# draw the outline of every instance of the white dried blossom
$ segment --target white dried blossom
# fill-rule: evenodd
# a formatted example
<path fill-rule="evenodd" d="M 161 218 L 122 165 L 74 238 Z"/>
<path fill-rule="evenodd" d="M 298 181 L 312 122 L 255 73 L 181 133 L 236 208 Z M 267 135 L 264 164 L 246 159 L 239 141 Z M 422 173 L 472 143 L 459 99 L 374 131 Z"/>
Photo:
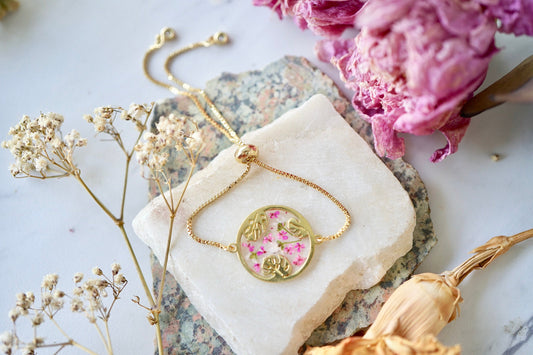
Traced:
<path fill-rule="evenodd" d="M 36 345 L 32 343 L 28 343 L 22 350 L 21 354 L 24 355 L 34 355 L 35 353 L 35 351 Z"/>
<path fill-rule="evenodd" d="M 16 160 L 9 168 L 13 176 L 26 175 L 26 176 L 47 177 L 48 170 L 53 167 L 56 171 L 60 171 L 62 175 L 53 175 L 54 177 L 72 173 L 72 171 L 69 167 L 73 166 L 72 162 L 67 160 L 72 158 L 74 147 L 80 147 L 86 145 L 87 141 L 79 136 L 68 135 L 65 137 L 70 144 L 68 144 L 62 139 L 61 126 L 64 120 L 63 116 L 53 113 L 42 114 L 32 121 L 29 116 L 24 116 L 16 126 L 12 127 L 9 131 L 11 139 L 2 143 L 2 147 L 9 150 Z"/>
<path fill-rule="evenodd" d="M 61 298 L 65 296 L 65 292 L 64 292 L 60 290 L 55 290 L 53 296 L 55 298 Z"/>
<path fill-rule="evenodd" d="M 53 297 L 51 293 L 46 292 L 42 294 L 41 298 L 42 306 L 45 307 L 49 306 L 52 302 L 53 301 Z"/>
<path fill-rule="evenodd" d="M 49 306 L 54 312 L 59 310 L 63 308 L 64 302 L 62 298 L 53 297 L 51 302 Z"/>
<path fill-rule="evenodd" d="M 146 132 L 143 136 L 143 141 L 137 144 L 135 148 L 136 152 L 136 157 L 139 164 L 149 169 L 152 174 L 163 172 L 170 155 L 169 153 L 170 149 L 183 150 L 188 150 L 188 157 L 193 157 L 203 144 L 202 137 L 198 130 L 196 123 L 185 117 L 179 117 L 171 113 L 170 115 L 161 117 L 156 124 L 157 134 Z"/>
<path fill-rule="evenodd" d="M 73 279 L 74 282 L 77 283 L 81 282 L 84 276 L 83 273 L 77 272 L 79 273 L 74 274 Z"/>
<path fill-rule="evenodd" d="M 83 293 L 84 292 L 82 287 L 76 287 L 75 289 L 74 287 L 73 294 L 75 296 L 81 296 Z"/>
<path fill-rule="evenodd" d="M 18 318 L 18 317 L 22 315 L 22 311 L 20 307 L 16 307 L 12 309 L 8 312 L 9 319 L 10 318 L 14 323 Z"/>
<path fill-rule="evenodd" d="M 16 305 L 20 310 L 22 314 L 27 314 L 27 312 L 32 306 L 34 302 L 35 298 L 33 294 L 34 293 L 29 292 L 27 293 L 18 293 L 16 296 L 17 302 L 16 300 Z"/>
<path fill-rule="evenodd" d="M 119 273 L 120 274 L 115 275 L 113 281 L 117 284 L 123 284 L 127 281 L 123 274 Z"/>
<path fill-rule="evenodd" d="M 121 269 L 121 265 L 117 263 L 112 263 L 111 268 L 113 276 L 114 275 L 116 275 Z"/>
<path fill-rule="evenodd" d="M 34 316 L 32 320 L 32 324 L 34 327 L 38 326 L 44 322 L 44 318 L 42 313 L 39 312 Z"/>
<path fill-rule="evenodd" d="M 103 271 L 98 267 L 93 267 L 92 272 L 93 274 L 97 276 L 101 276 L 103 275 Z"/>
<path fill-rule="evenodd" d="M 121 117 L 126 120 L 139 120 L 150 112 L 150 108 L 146 107 L 146 106 L 133 103 L 131 103 L 127 111 L 123 110 L 121 114 Z"/>
<path fill-rule="evenodd" d="M 52 290 L 57 284 L 59 278 L 58 274 L 54 274 L 56 273 L 52 274 L 49 274 L 45 275 L 41 284 L 41 287 L 46 290 Z"/>
<path fill-rule="evenodd" d="M 12 354 L 13 349 L 15 345 L 16 339 L 12 332 L 6 331 L 1 334 L 0 335 L 0 351 L 4 354 Z"/>
<path fill-rule="evenodd" d="M 186 143 L 188 147 L 191 151 L 197 151 L 201 149 L 203 147 L 204 143 L 202 135 L 200 131 L 195 131 L 191 136 L 186 139 Z"/>
<path fill-rule="evenodd" d="M 75 297 L 71 299 L 71 310 L 74 312 L 81 312 L 85 310 L 84 307 L 83 302 L 80 298 L 76 297 Z"/>

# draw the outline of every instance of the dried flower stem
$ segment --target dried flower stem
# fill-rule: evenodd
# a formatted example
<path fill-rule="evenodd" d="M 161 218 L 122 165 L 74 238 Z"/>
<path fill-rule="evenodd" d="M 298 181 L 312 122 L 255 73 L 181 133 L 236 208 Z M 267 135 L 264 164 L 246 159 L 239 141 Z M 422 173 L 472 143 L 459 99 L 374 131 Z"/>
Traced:
<path fill-rule="evenodd" d="M 444 273 L 456 287 L 467 276 L 473 271 L 477 269 L 483 269 L 493 262 L 495 258 L 505 253 L 514 245 L 533 237 L 533 229 L 531 229 L 511 236 L 498 236 L 491 238 L 488 242 L 472 251 L 472 253 L 476 254 L 471 257 L 455 268 L 450 272 Z"/>
<path fill-rule="evenodd" d="M 93 324 L 102 342 L 106 348 L 106 352 L 107 351 L 109 355 L 113 355 L 113 351 L 108 342 L 97 323 L 93 323 Z M 106 327 L 107 329 L 107 320 L 104 320 Z"/>
<path fill-rule="evenodd" d="M 97 353 L 78 343 L 74 340 L 68 336 L 68 335 L 59 325 L 55 320 L 54 318 L 49 316 L 49 318 L 56 327 L 68 340 L 65 344 L 71 345 L 77 347 L 85 352 L 90 354 L 93 355 L 98 355 Z"/>

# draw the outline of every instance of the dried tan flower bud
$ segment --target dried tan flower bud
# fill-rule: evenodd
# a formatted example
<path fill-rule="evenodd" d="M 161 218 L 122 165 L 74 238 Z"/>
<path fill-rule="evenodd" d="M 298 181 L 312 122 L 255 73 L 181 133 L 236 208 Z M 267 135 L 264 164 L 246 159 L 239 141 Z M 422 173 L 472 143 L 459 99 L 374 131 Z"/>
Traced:
<path fill-rule="evenodd" d="M 367 339 L 359 337 L 354 337 L 346 338 L 337 345 L 312 348 L 306 351 L 304 355 L 396 355 L 400 354 L 419 355 L 459 355 L 461 352 L 459 346 L 447 347 L 439 343 L 437 339 L 430 335 L 424 337 L 415 341 L 410 341 L 397 336 L 383 336 L 376 339 Z"/>
<path fill-rule="evenodd" d="M 413 341 L 427 334 L 436 335 L 441 331 L 443 327 L 455 318 L 459 311 L 459 304 L 462 300 L 459 289 L 449 283 L 445 276 L 427 273 L 414 276 L 399 287 L 389 298 L 379 313 L 375 321 L 364 336 L 365 340 L 387 335 L 397 335 L 409 340 Z"/>

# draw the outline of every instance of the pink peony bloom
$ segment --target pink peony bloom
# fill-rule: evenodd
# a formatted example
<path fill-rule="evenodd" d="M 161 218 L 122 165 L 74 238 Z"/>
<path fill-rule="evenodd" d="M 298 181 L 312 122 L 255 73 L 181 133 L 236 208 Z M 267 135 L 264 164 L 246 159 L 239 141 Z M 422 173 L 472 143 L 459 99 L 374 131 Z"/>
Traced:
<path fill-rule="evenodd" d="M 479 3 L 485 5 L 492 16 L 500 20 L 500 24 L 499 31 L 507 33 L 512 33 L 516 35 L 533 35 L 533 0 L 475 0 Z"/>
<path fill-rule="evenodd" d="M 323 41 L 318 44 L 318 53 L 323 57 L 330 56 L 331 61 L 337 66 L 346 85 L 355 92 L 352 102 L 359 114 L 372 125 L 376 150 L 379 155 L 395 159 L 404 155 L 404 139 L 398 136 L 398 131 L 420 135 L 430 134 L 437 130 L 442 132 L 448 141 L 447 145 L 433 154 L 431 160 L 436 162 L 455 152 L 469 124 L 469 119 L 459 116 L 460 107 L 484 80 L 490 59 L 497 51 L 493 41 L 496 28 L 495 21 L 487 12 L 485 7 L 474 1 L 450 0 L 429 0 L 425 1 L 407 0 L 396 1 L 388 0 L 370 0 L 357 15 L 356 24 L 362 29 L 352 44 L 346 41 Z"/>
<path fill-rule="evenodd" d="M 321 36 L 332 37 L 337 37 L 341 35 L 345 29 L 353 27 L 356 14 L 363 5 L 366 0 L 253 0 L 254 6 L 265 6 L 269 7 L 277 13 L 280 19 L 286 16 L 292 16 L 299 27 L 304 30 L 308 28 L 316 34 Z"/>
<path fill-rule="evenodd" d="M 349 0 L 345 1 L 331 0 L 298 0 L 292 8 L 292 14 L 296 22 L 301 29 L 309 28 L 311 31 L 320 36 L 331 37 L 337 37 L 341 35 L 345 29 L 353 27 L 356 14 L 360 10 L 364 3 L 362 0 Z"/>

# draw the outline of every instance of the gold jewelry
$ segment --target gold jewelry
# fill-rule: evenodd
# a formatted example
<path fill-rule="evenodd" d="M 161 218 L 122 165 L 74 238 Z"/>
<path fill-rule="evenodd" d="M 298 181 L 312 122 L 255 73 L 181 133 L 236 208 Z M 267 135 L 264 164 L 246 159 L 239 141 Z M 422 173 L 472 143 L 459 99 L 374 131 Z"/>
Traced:
<path fill-rule="evenodd" d="M 205 119 L 237 146 L 235 157 L 238 162 L 245 165 L 245 169 L 238 178 L 193 211 L 187 221 L 187 232 L 192 239 L 201 244 L 212 246 L 233 253 L 237 253 L 246 270 L 256 278 L 267 281 L 280 281 L 292 278 L 300 274 L 309 263 L 313 255 L 315 245 L 339 238 L 351 225 L 351 217 L 347 209 L 325 189 L 306 179 L 270 166 L 258 158 L 258 149 L 253 145 L 244 143 L 203 90 L 196 88 L 176 78 L 170 71 L 170 64 L 179 55 L 196 48 L 227 44 L 228 36 L 222 32 L 218 32 L 206 40 L 189 45 L 170 54 L 165 62 L 164 67 L 169 79 L 179 85 L 182 89 L 154 79 L 148 71 L 148 61 L 151 54 L 162 47 L 166 42 L 176 38 L 176 33 L 171 28 L 164 28 L 156 38 L 156 42 L 146 52 L 143 62 L 144 73 L 150 81 L 166 88 L 176 95 L 184 95 L 192 100 Z M 345 217 L 345 223 L 336 233 L 328 236 L 315 235 L 308 221 L 298 212 L 288 207 L 279 205 L 270 205 L 257 209 L 245 219 L 238 232 L 236 243 L 225 244 L 215 241 L 201 238 L 193 232 L 193 222 L 198 214 L 242 181 L 250 171 L 252 164 L 286 178 L 291 179 L 308 186 L 324 195 L 342 211 Z M 205 103 L 211 115 L 203 107 L 201 100 Z"/>

